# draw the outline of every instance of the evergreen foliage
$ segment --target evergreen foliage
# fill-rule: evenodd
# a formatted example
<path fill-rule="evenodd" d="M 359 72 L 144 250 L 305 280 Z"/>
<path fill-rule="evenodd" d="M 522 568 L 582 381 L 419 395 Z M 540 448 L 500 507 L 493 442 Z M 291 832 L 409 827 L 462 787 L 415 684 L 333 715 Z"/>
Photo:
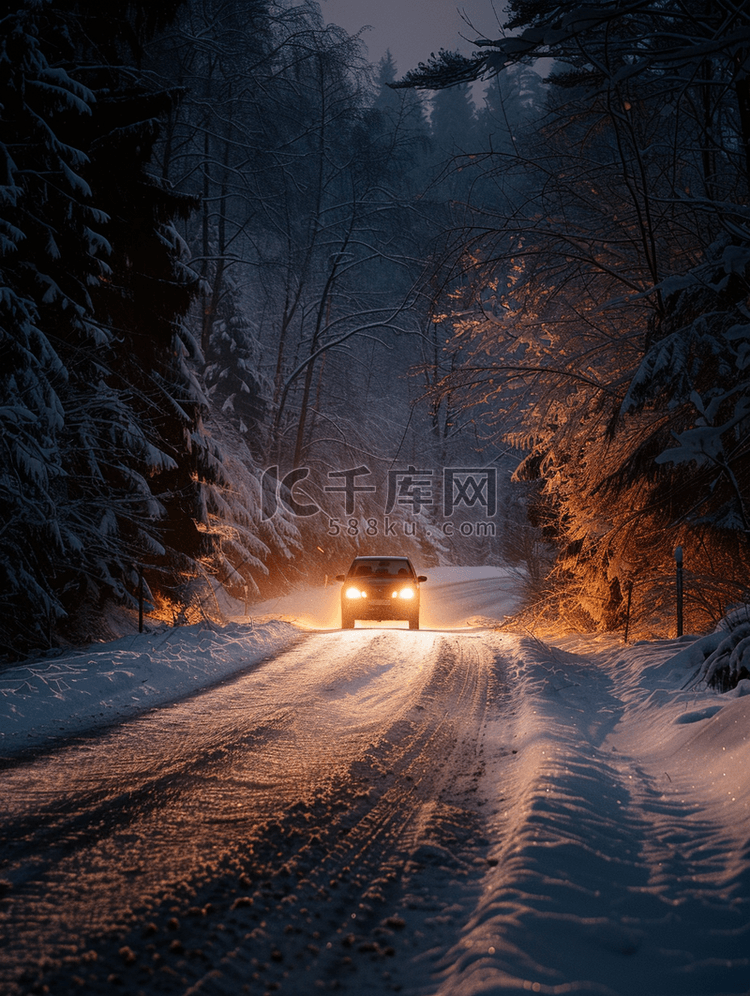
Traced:
<path fill-rule="evenodd" d="M 128 4 L 104 17 L 81 4 L 27 4 L 2 18 L 2 79 L 4 184 L 2 257 L 4 362 L 2 375 L 4 532 L 1 559 L 3 574 L 2 645 L 8 654 L 48 638 L 66 619 L 73 632 L 83 608 L 100 606 L 105 597 L 132 598 L 139 565 L 165 557 L 165 542 L 179 556 L 194 558 L 200 549 L 193 536 L 199 508 L 195 476 L 215 472 L 216 458 L 200 435 L 200 399 L 187 364 L 179 320 L 193 295 L 196 278 L 183 264 L 172 220 L 192 206 L 149 176 L 148 165 L 160 117 L 172 106 L 174 96 L 148 87 L 130 63 L 153 19 L 149 4 Z"/>
<path fill-rule="evenodd" d="M 0 464 L 0 654 L 9 657 L 63 640 L 96 637 L 113 602 L 133 610 L 143 589 L 147 609 L 174 620 L 197 619 L 220 584 L 242 602 L 338 571 L 354 552 L 379 552 L 385 539 L 366 535 L 364 523 L 382 519 L 387 473 L 394 467 L 473 463 L 487 441 L 472 414 L 467 421 L 452 398 L 424 397 L 458 361 L 464 345 L 448 343 L 440 290 L 463 288 L 446 261 L 456 223 L 481 199 L 485 207 L 504 200 L 496 182 L 481 183 L 455 159 L 485 139 L 468 90 L 437 96 L 431 122 L 415 90 L 396 90 L 393 59 L 368 67 L 360 42 L 325 21 L 313 0 L 291 4 L 269 0 L 115 0 L 104 7 L 89 0 L 21 0 L 0 14 L 0 424 L 3 454 Z M 435 517 L 406 511 L 398 547 L 426 562 L 449 552 Z M 311 472 L 295 493 L 320 509 L 311 518 L 295 514 L 292 494 L 281 486 L 272 516 L 265 514 L 262 485 L 271 466 Z M 365 466 L 382 490 L 358 496 L 357 520 L 348 517 L 340 494 L 327 492 L 328 474 Z M 465 541 L 472 559 L 493 556 L 494 548 Z M 490 446 L 481 461 L 501 458 Z"/>

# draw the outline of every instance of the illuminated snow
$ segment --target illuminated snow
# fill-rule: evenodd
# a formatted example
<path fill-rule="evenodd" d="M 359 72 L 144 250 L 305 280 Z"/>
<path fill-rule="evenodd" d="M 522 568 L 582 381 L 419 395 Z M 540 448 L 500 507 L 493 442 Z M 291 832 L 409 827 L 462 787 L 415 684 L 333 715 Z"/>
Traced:
<path fill-rule="evenodd" d="M 316 742 L 373 743 L 370 756 L 378 759 L 377 733 L 411 706 L 445 710 L 426 689 L 447 646 L 466 655 L 466 668 L 482 668 L 502 681 L 502 698 L 485 708 L 481 770 L 465 773 L 486 838 L 473 870 L 446 839 L 416 838 L 398 908 L 389 911 L 396 957 L 386 965 L 404 993 L 462 996 L 532 992 L 667 996 L 746 994 L 750 978 L 750 681 L 722 696 L 701 686 L 696 679 L 716 637 L 624 645 L 615 639 L 566 637 L 548 643 L 492 627 L 514 608 L 514 577 L 499 571 L 439 569 L 423 588 L 423 632 L 393 633 L 377 624 L 366 631 L 337 632 L 338 583 L 259 606 L 257 617 L 214 629 L 187 627 L 146 634 L 5 670 L 0 677 L 0 754 L 115 721 L 220 681 L 238 670 L 253 671 L 258 708 L 293 709 L 301 690 L 319 701 L 304 749 L 313 760 Z M 383 993 L 383 960 L 358 961 L 357 992 Z M 298 666 L 277 669 L 272 659 L 301 640 Z M 460 741 L 461 710 L 449 717 Z M 440 755 L 424 761 L 439 766 Z"/>

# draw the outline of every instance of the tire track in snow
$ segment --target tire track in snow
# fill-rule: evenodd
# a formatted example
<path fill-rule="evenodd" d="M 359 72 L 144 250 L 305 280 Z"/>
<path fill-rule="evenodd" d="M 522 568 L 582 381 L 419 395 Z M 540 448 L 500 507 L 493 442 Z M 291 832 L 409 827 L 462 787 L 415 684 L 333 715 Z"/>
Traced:
<path fill-rule="evenodd" d="M 380 994 L 402 988 L 390 959 L 405 945 L 407 961 L 417 952 L 407 949 L 415 932 L 406 930 L 406 920 L 392 912 L 406 906 L 420 910 L 414 914 L 420 924 L 431 911 L 438 913 L 455 904 L 455 891 L 450 898 L 404 897 L 404 888 L 414 888 L 421 869 L 427 864 L 432 885 L 441 873 L 463 876 L 474 872 L 477 848 L 483 844 L 476 814 L 465 798 L 476 787 L 477 759 L 481 754 L 481 726 L 496 692 L 495 660 L 476 638 L 440 638 L 437 642 L 437 657 L 418 698 L 407 712 L 395 720 L 352 766 L 346 778 L 328 798 L 302 815 L 315 826 L 313 854 L 305 843 L 283 863 L 288 892 L 275 909 L 267 903 L 268 889 L 260 888 L 251 893 L 252 909 L 263 909 L 263 922 L 226 955 L 219 972 L 214 968 L 185 992 L 229 996 L 249 969 L 254 980 L 262 976 L 274 991 L 296 994 L 317 988 L 352 989 L 359 994 Z M 323 923 L 319 911 L 302 926 L 294 912 L 320 905 L 330 913 Z M 273 973 L 273 955 L 282 960 L 271 939 L 284 935 L 284 963 Z M 293 818 L 290 824 L 278 828 L 273 847 L 300 828 Z M 364 977 L 356 972 L 363 958 L 384 968 Z M 284 878 L 268 869 L 269 877 L 284 887 Z M 268 863 L 278 869 L 281 851 Z M 325 928 L 312 931 L 315 943 L 309 944 L 311 927 Z M 268 958 L 259 957 L 265 941 Z"/>
<path fill-rule="evenodd" d="M 511 755 L 504 747 L 486 762 L 498 787 L 486 825 L 495 843 L 483 893 L 458 942 L 440 958 L 430 996 L 470 996 L 482 990 L 517 996 L 530 991 L 551 995 L 571 992 L 601 996 L 700 996 L 747 993 L 749 974 L 746 870 L 747 844 L 740 856 L 719 819 L 712 825 L 710 805 L 699 799 L 694 785 L 674 785 L 667 772 L 669 749 L 658 759 L 639 755 L 638 726 L 627 726 L 628 678 L 613 666 L 525 638 L 498 637 L 498 646 L 505 642 L 513 699 L 501 722 L 512 721 L 505 743 L 515 747 Z M 487 742 L 503 745 L 502 735 L 490 729 Z M 661 733 L 667 745 L 674 731 Z"/>
<path fill-rule="evenodd" d="M 27 763 L 6 772 L 12 803 L 1 816 L 0 832 L 6 843 L 0 877 L 13 883 L 0 908 L 4 928 L 13 942 L 0 963 L 8 994 L 24 993 L 67 959 L 67 969 L 57 976 L 54 992 L 65 992 L 65 979 L 85 980 L 91 991 L 107 991 L 122 968 L 121 948 L 136 949 L 145 919 L 165 938 L 171 908 L 192 909 L 193 952 L 212 934 L 211 947 L 230 958 L 231 931 L 221 930 L 210 912 L 245 899 L 235 910 L 266 908 L 268 890 L 257 878 L 295 878 L 312 898 L 337 888 L 339 896 L 328 932 L 338 941 L 352 913 L 341 916 L 341 904 L 364 920 L 372 904 L 382 903 L 412 849 L 429 828 L 450 820 L 451 805 L 440 801 L 466 765 L 475 765 L 478 735 L 492 691 L 492 662 L 477 636 L 361 630 L 315 636 L 235 681 Z M 336 960 L 325 947 L 302 958 L 324 977 L 336 970 Z M 205 988 L 216 969 L 196 975 L 202 959 L 197 956 L 183 972 Z M 175 948 L 173 962 L 188 948 L 187 934 Z M 146 972 L 135 991 L 143 991 L 151 976 Z"/>

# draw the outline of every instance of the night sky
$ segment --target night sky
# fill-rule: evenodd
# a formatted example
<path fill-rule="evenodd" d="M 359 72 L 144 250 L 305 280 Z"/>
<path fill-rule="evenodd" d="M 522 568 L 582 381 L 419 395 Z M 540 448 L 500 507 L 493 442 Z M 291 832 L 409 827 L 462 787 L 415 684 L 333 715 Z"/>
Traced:
<path fill-rule="evenodd" d="M 336 23 L 352 34 L 365 25 L 373 26 L 362 35 L 368 47 L 370 61 L 378 62 L 388 49 L 393 56 L 400 76 L 441 48 L 456 49 L 470 55 L 474 38 L 486 35 L 498 37 L 497 19 L 493 11 L 493 0 L 359 0 L 320 0 L 323 15 L 326 21 Z M 462 14 L 472 23 L 472 28 L 462 18 Z"/>

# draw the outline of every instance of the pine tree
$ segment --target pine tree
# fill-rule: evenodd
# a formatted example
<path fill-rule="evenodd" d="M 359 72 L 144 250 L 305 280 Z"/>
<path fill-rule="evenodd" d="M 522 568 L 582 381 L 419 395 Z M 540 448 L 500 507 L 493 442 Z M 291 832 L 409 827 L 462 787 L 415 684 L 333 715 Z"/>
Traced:
<path fill-rule="evenodd" d="M 106 234 L 110 247 L 108 280 L 100 281 L 92 297 L 96 320 L 113 333 L 109 383 L 127 406 L 138 429 L 130 429 L 110 468 L 103 494 L 133 486 L 135 496 L 147 502 L 135 515 L 131 508 L 130 567 L 122 572 L 132 580 L 134 567 L 145 568 L 152 592 L 164 591 L 179 599 L 190 575 L 202 574 L 201 559 L 210 560 L 221 540 L 210 530 L 205 488 L 228 481 L 221 452 L 202 426 L 206 405 L 192 367 L 200 352 L 183 321 L 199 287 L 198 275 L 186 263 L 187 252 L 173 225 L 179 219 L 186 220 L 198 205 L 194 198 L 176 192 L 153 174 L 151 164 L 162 121 L 176 108 L 177 91 L 156 87 L 127 63 L 123 57 L 140 58 L 143 44 L 171 12 L 164 9 L 158 22 L 151 18 L 149 4 L 123 4 L 123 22 L 92 18 L 85 36 L 88 48 L 76 50 L 80 74 L 97 96 L 97 111 L 84 140 L 90 151 L 86 176 L 107 218 Z M 116 52 L 122 52 L 122 66 L 113 60 Z M 130 37 L 122 26 L 131 26 Z"/>
<path fill-rule="evenodd" d="M 48 19 L 35 4 L 5 14 L 0 23 L 0 94 L 2 208 L 0 256 L 2 287 L 0 302 L 3 365 L 0 374 L 3 455 L 0 493 L 3 509 L 2 545 L 0 549 L 0 584 L 3 594 L 0 640 L 5 653 L 49 636 L 49 625 L 65 615 L 64 588 L 59 576 L 62 563 L 73 560 L 81 564 L 86 539 L 75 504 L 68 501 L 69 471 L 66 458 L 67 398 L 71 391 L 71 359 L 91 355 L 106 338 L 90 323 L 90 288 L 105 272 L 106 241 L 102 233 L 104 217 L 92 206 L 89 187 L 80 174 L 87 158 L 75 142 L 75 121 L 92 116 L 93 93 L 49 60 L 44 34 Z"/>
<path fill-rule="evenodd" d="M 540 76 L 530 67 L 520 64 L 512 64 L 500 74 L 491 79 L 485 91 L 485 104 L 478 117 L 478 130 L 488 136 L 488 145 L 495 155 L 512 155 L 517 151 L 519 144 L 526 144 L 527 137 L 538 130 L 546 106 Z"/>
<path fill-rule="evenodd" d="M 148 175 L 148 165 L 160 118 L 174 105 L 174 95 L 148 86 L 129 60 L 137 59 L 144 36 L 170 13 L 164 6 L 155 18 L 149 4 L 124 3 L 106 13 L 94 5 L 80 4 L 30 4 L 3 18 L 1 75 L 4 177 L 2 262 L 4 323 L 3 334 L 10 361 L 2 373 L 5 450 L 2 481 L 5 526 L 0 564 L 6 579 L 2 633 L 7 653 L 43 639 L 66 617 L 73 618 L 86 606 L 96 611 L 106 595 L 126 599 L 142 562 L 160 560 L 172 570 L 176 556 L 193 563 L 209 544 L 194 524 L 201 521 L 200 480 L 221 474 L 221 456 L 201 431 L 201 396 L 185 359 L 192 348 L 178 321 L 192 299 L 197 278 L 180 260 L 181 247 L 171 222 L 193 206 Z"/>
<path fill-rule="evenodd" d="M 478 145 L 478 135 L 475 108 L 469 84 L 460 84 L 453 87 L 437 91 L 433 97 L 431 119 L 431 129 L 436 148 L 446 157 L 475 152 Z"/>

